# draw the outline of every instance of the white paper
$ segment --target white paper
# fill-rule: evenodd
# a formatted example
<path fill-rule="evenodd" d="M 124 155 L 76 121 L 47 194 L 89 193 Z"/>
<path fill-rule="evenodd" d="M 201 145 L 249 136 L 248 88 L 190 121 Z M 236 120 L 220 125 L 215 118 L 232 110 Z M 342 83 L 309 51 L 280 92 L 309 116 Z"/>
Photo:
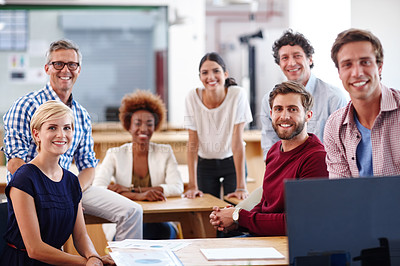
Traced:
<path fill-rule="evenodd" d="M 109 252 L 116 265 L 121 266 L 151 265 L 152 266 L 169 266 L 182 265 L 181 261 L 180 261 L 172 251 L 168 250 L 133 250 L 129 251 L 123 251 Z"/>
<path fill-rule="evenodd" d="M 122 241 L 112 241 L 108 242 L 109 248 L 128 249 L 132 249 L 153 250 L 166 250 L 177 251 L 190 244 L 191 243 L 169 240 L 142 240 L 130 239 L 126 239 Z"/>
<path fill-rule="evenodd" d="M 244 259 L 242 260 L 263 259 L 281 259 L 286 258 L 274 248 L 270 247 L 265 248 L 224 248 L 204 249 L 200 249 L 204 256 L 209 260 L 239 260 Z"/>

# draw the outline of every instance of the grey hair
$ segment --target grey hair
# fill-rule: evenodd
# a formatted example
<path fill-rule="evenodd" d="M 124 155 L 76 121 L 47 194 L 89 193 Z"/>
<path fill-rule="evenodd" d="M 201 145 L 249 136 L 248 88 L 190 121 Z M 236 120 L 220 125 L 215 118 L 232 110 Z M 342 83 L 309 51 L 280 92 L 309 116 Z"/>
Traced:
<path fill-rule="evenodd" d="M 46 56 L 47 64 L 50 63 L 51 59 L 51 53 L 55 51 L 61 49 L 69 50 L 70 49 L 74 50 L 77 53 L 78 57 L 80 66 L 82 63 L 82 55 L 79 49 L 79 46 L 74 42 L 70 40 L 66 39 L 61 39 L 51 43 L 49 48 L 47 52 L 46 51 Z"/>

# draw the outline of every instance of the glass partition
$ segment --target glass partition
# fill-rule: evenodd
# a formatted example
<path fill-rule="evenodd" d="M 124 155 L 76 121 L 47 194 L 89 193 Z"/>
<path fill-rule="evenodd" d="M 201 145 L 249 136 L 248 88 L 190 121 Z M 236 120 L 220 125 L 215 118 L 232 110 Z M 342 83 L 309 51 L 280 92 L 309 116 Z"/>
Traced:
<path fill-rule="evenodd" d="M 62 38 L 71 39 L 79 45 L 83 56 L 81 73 L 74 87 L 73 94 L 74 98 L 88 110 L 94 122 L 113 121 L 118 119 L 117 111 L 123 95 L 138 89 L 142 89 L 157 93 L 168 103 L 167 71 L 168 27 L 167 6 L 150 7 L 118 6 L 9 6 L 5 5 L 0 11 L 0 47 L 11 47 L 7 49 L 0 49 L 0 92 L 7 96 L 0 100 L 0 111 L 3 115 L 17 98 L 31 91 L 41 89 L 47 81 L 47 76 L 44 72 L 45 52 L 52 41 Z M 27 37 L 15 45 L 10 45 L 11 41 L 1 36 L 21 36 L 10 18 L 17 15 L 26 25 Z M 21 12 L 26 18 L 21 19 Z"/>

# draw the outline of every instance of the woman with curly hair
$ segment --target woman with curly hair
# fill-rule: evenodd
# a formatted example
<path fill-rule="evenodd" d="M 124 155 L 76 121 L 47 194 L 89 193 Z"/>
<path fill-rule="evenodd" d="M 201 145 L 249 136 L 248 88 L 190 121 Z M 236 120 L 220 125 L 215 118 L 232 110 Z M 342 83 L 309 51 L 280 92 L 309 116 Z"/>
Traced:
<path fill-rule="evenodd" d="M 124 96 L 119 111 L 119 117 L 124 129 L 128 131 L 132 137 L 132 142 L 108 150 L 101 164 L 96 171 L 96 176 L 93 184 L 97 186 L 103 186 L 132 200 L 149 201 L 155 201 L 164 200 L 169 196 L 180 196 L 183 192 L 183 182 L 178 169 L 178 165 L 170 145 L 152 143 L 150 140 L 154 131 L 159 129 L 165 118 L 166 114 L 166 108 L 160 97 L 148 92 L 139 90 L 135 92 Z M 143 238 L 148 239 L 158 239 L 173 238 L 174 236 L 168 235 L 168 231 L 175 233 L 175 231 L 168 222 L 160 224 L 144 224 Z M 115 181 L 115 184 L 110 184 L 112 177 Z"/>

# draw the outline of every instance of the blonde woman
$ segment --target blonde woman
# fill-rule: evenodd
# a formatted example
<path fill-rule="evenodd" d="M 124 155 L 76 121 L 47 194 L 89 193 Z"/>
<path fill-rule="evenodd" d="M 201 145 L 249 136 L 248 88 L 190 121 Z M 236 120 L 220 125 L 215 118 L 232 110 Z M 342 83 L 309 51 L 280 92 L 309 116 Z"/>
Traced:
<path fill-rule="evenodd" d="M 0 258 L 0 265 L 95 265 L 114 264 L 110 256 L 100 257 L 96 251 L 86 231 L 81 204 L 82 194 L 78 178 L 73 174 L 58 164 L 60 156 L 66 152 L 70 146 L 73 138 L 74 120 L 72 110 L 63 103 L 56 101 L 48 101 L 39 107 L 32 117 L 30 125 L 32 135 L 37 146 L 38 155 L 30 162 L 21 166 L 14 174 L 5 190 L 8 200 L 8 227 L 5 237 L 7 244 Z M 72 233 L 75 246 L 80 255 L 74 255 L 63 252 L 61 248 L 67 240 Z"/>

